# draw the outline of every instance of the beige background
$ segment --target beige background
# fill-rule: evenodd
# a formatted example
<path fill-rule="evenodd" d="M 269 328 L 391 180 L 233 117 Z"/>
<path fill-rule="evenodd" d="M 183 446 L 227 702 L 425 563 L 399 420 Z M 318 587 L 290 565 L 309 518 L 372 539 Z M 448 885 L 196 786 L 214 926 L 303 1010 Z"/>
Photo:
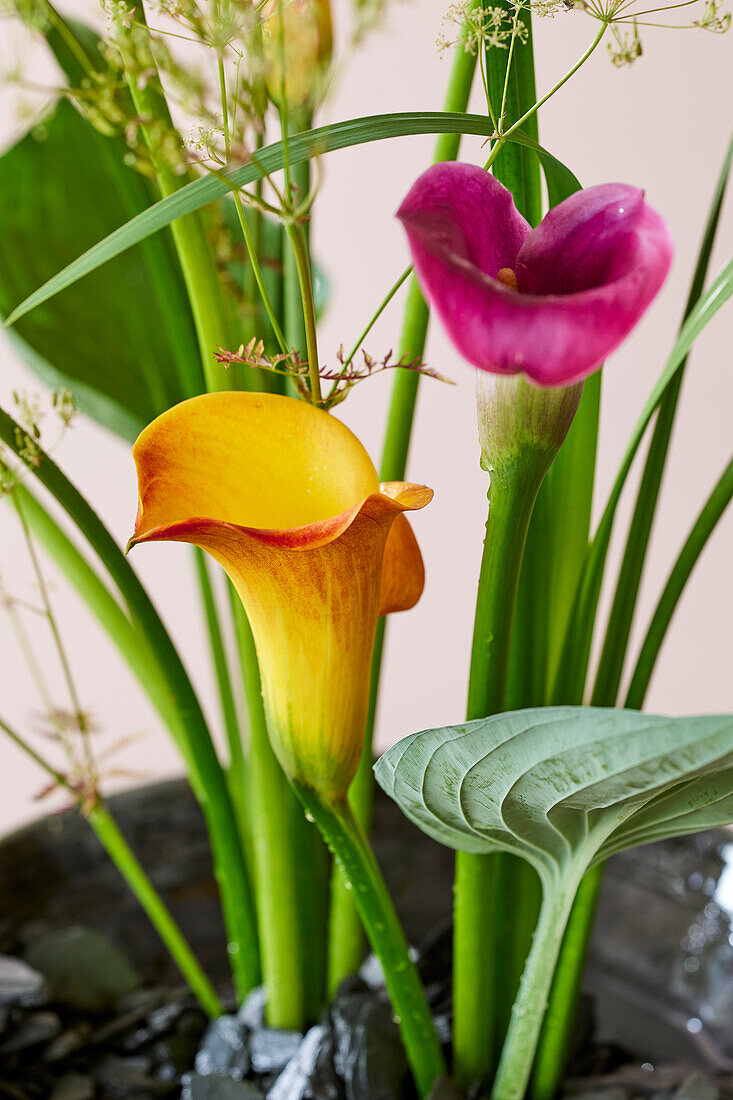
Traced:
<path fill-rule="evenodd" d="M 646 29 L 644 57 L 631 69 L 615 70 L 602 49 L 542 113 L 542 141 L 574 170 L 584 185 L 617 180 L 645 186 L 649 201 L 668 219 L 676 243 L 676 259 L 668 283 L 643 322 L 606 371 L 595 512 L 602 506 L 625 442 L 674 339 L 710 197 L 728 136 L 733 87 L 730 40 L 704 33 Z M 435 504 L 414 519 L 427 564 L 428 585 L 419 608 L 391 620 L 379 728 L 380 747 L 425 725 L 462 718 L 474 599 L 485 511 L 486 479 L 477 466 L 472 376 L 435 326 L 431 333 L 427 361 L 459 382 L 453 389 L 427 379 L 422 386 L 408 476 L 436 488 Z M 429 161 L 432 139 L 416 138 L 331 154 L 324 162 L 325 178 L 314 229 L 316 253 L 333 280 L 332 304 L 321 330 L 322 357 L 328 362 L 342 341 L 348 346 L 406 262 L 406 246 L 393 213 L 413 179 Z M 638 642 L 658 591 L 700 504 L 730 456 L 733 375 L 731 311 L 718 316 L 697 345 L 687 378 L 633 639 Z M 733 512 L 725 518 L 705 552 L 677 614 L 649 695 L 647 709 L 677 713 L 731 709 Z M 383 111 L 439 108 L 450 62 L 433 48 L 445 0 L 411 0 L 392 6 L 384 26 L 349 63 L 323 116 L 335 120 Z M 179 771 L 176 754 L 135 684 L 87 612 L 48 562 L 53 598 L 84 703 L 93 713 L 108 742 L 138 732 L 142 739 L 115 757 L 112 766 L 134 769 L 147 779 Z M 90 422 L 79 422 L 57 455 L 70 477 L 82 487 L 122 545 L 130 533 L 135 511 L 135 482 L 128 448 Z M 219 716 L 185 547 L 171 545 L 139 548 L 132 558 L 180 646 L 216 728 Z M 575 61 L 595 33 L 595 24 L 578 11 L 537 24 L 538 87 L 545 90 Z M 26 732 L 37 725 L 39 701 L 4 614 L 0 613 L 0 714 Z M 0 831 L 43 812 L 33 798 L 44 780 L 11 745 L 0 746 Z M 377 379 L 359 388 L 341 414 L 378 459 L 389 380 Z M 34 587 L 12 511 L 0 504 L 0 569 L 6 587 L 16 596 L 35 600 Z M 12 388 L 39 389 L 0 334 L 0 401 L 7 406 Z M 36 653 L 61 706 L 67 704 L 48 635 L 27 618 Z M 384 354 L 398 339 L 402 297 L 367 340 L 372 354 Z M 4 92 L 0 100 L 0 139 L 6 144 L 16 127 L 17 97 Z M 718 269 L 732 250 L 733 203 L 728 202 L 712 267 Z M 5 22 L 0 28 L 5 63 L 26 48 Z M 41 50 L 24 53 L 35 79 L 46 79 L 51 72 Z M 479 142 L 467 140 L 463 156 L 480 160 Z M 90 0 L 78 12 L 99 10 Z M 108 786 L 132 781 L 118 776 Z"/>

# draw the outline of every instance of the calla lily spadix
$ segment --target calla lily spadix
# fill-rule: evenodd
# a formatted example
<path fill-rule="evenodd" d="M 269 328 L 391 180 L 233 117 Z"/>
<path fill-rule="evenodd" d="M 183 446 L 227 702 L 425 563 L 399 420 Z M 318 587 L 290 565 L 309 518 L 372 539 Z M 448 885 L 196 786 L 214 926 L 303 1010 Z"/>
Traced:
<path fill-rule="evenodd" d="M 407 233 L 416 272 L 425 295 L 441 319 L 455 347 L 474 367 L 497 374 L 524 374 L 541 386 L 567 386 L 591 374 L 631 331 L 661 288 L 671 263 L 672 243 L 664 220 L 646 204 L 642 190 L 622 184 L 601 185 L 579 191 L 550 210 L 538 227 L 533 230 L 514 206 L 512 195 L 494 176 L 474 165 L 443 162 L 428 169 L 414 184 L 397 213 Z"/>
<path fill-rule="evenodd" d="M 343 798 L 355 772 L 363 744 L 374 633 L 378 615 L 413 607 L 423 590 L 424 572 L 420 552 L 404 513 L 424 507 L 432 497 L 431 489 L 401 482 L 382 484 L 364 447 L 341 421 L 306 403 L 280 395 L 228 392 L 197 396 L 166 411 L 143 431 L 133 449 L 139 484 L 139 504 L 132 544 L 156 541 L 180 541 L 199 545 L 223 566 L 238 591 L 250 621 L 256 645 L 273 747 L 287 775 L 331 801 Z"/>

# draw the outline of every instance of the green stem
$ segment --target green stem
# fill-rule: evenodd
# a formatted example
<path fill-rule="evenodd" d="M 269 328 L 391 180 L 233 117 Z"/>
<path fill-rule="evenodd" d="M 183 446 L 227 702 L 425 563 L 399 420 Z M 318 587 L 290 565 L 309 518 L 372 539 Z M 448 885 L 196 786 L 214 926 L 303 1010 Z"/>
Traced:
<path fill-rule="evenodd" d="M 320 380 L 316 321 L 311 269 L 307 238 L 302 225 L 287 225 L 287 231 L 295 262 L 300 290 L 305 329 L 311 400 L 313 404 L 319 405 L 322 400 Z"/>
<path fill-rule="evenodd" d="M 420 374 L 411 370 L 398 369 L 394 380 L 385 436 L 380 473 L 382 481 L 402 480 L 405 474 Z M 363 937 L 355 912 L 353 901 L 337 869 L 332 880 L 332 910 L 329 928 L 329 990 L 333 991 L 344 977 L 358 967 L 363 951 Z M 374 731 L 386 622 L 381 618 L 377 625 L 371 671 L 369 712 L 363 754 L 354 792 L 350 796 L 359 822 L 368 835 L 371 812 L 373 777 L 371 773 Z M 428 330 L 429 311 L 416 280 L 412 278 L 409 285 L 398 354 L 422 359 Z M 463 34 L 456 45 L 444 106 L 445 111 L 464 112 L 467 107 L 476 66 L 476 54 L 466 50 Z M 436 140 L 434 162 L 456 159 L 460 145 L 460 134 L 443 134 Z M 390 292 L 379 312 L 402 283 L 402 276 Z M 478 0 L 471 0 L 467 15 L 478 6 Z"/>
<path fill-rule="evenodd" d="M 245 851 L 250 848 L 249 817 L 246 796 L 247 787 L 246 774 L 246 762 L 225 645 L 219 622 L 219 616 L 206 558 L 200 548 L 194 547 L 194 555 L 207 627 L 223 722 L 229 754 L 228 778 L 232 801 L 236 810 Z"/>
<path fill-rule="evenodd" d="M 532 1100 L 555 1100 L 566 1059 L 573 1026 L 578 995 L 578 977 L 584 969 L 603 872 L 603 865 L 599 864 L 585 875 L 577 892 L 565 933 L 557 964 L 534 1066 L 531 1093 Z"/>
<path fill-rule="evenodd" d="M 453 1036 L 454 1074 L 464 1086 L 488 1075 L 493 1070 L 496 1035 L 502 1005 L 513 998 L 513 970 L 500 955 L 507 948 L 493 931 L 490 913 L 497 913 L 507 892 L 498 886 L 508 878 L 513 861 L 505 854 L 489 856 L 458 852 L 456 858 L 456 888 L 454 908 Z M 489 493 L 489 510 L 479 579 L 469 681 L 467 719 L 499 713 L 504 705 L 512 622 L 524 546 L 534 503 L 543 475 L 522 469 L 522 457 L 506 469 L 492 469 Z"/>
<path fill-rule="evenodd" d="M 554 883 L 549 881 L 544 885 L 544 893 L 539 919 L 513 1008 L 506 1040 L 502 1052 L 491 1095 L 493 1100 L 524 1100 L 532 1069 L 537 1044 L 550 990 L 579 877 L 572 872 L 567 882 Z"/>
<path fill-rule="evenodd" d="M 198 700 L 178 653 L 145 590 L 112 536 L 89 505 L 47 454 L 39 451 L 39 464 L 33 468 L 34 474 L 58 501 L 104 564 L 128 606 L 133 624 L 146 638 L 151 657 L 177 706 L 180 715 L 185 759 L 190 771 L 192 785 L 203 810 L 211 841 L 215 872 L 220 888 L 233 972 L 239 993 L 243 996 L 259 981 L 257 937 L 253 902 L 236 819 L 224 775 Z M 4 410 L 0 409 L 0 437 L 19 458 L 24 436 L 23 430 Z"/>
<path fill-rule="evenodd" d="M 290 350 L 283 332 L 275 309 L 266 286 L 258 255 L 257 244 L 250 228 L 246 212 L 243 206 L 239 191 L 233 190 L 233 197 L 250 263 L 250 267 L 271 325 L 281 351 L 284 355 Z"/>
<path fill-rule="evenodd" d="M 299 913 L 297 883 L 298 873 L 296 853 L 292 838 L 293 822 L 293 794 L 271 747 L 261 691 L 259 667 L 254 640 L 249 623 L 236 593 L 232 589 L 232 599 L 250 721 L 249 768 L 249 794 L 252 807 L 251 827 L 256 869 L 256 891 L 263 977 L 267 995 L 267 1021 L 270 1027 L 299 1030 L 303 1028 L 306 1018 L 306 992 L 304 986 L 303 939 Z"/>
<path fill-rule="evenodd" d="M 223 292 L 212 252 L 200 214 L 196 212 L 182 216 L 171 223 L 171 230 L 192 309 L 207 390 L 211 391 L 224 390 L 228 385 L 225 372 L 217 367 L 214 357 L 217 347 L 229 345 L 229 324 L 223 300 Z M 171 120 L 162 94 L 154 99 L 147 87 L 142 88 L 135 79 L 128 79 L 128 85 L 135 109 L 142 119 L 160 117 Z M 142 129 L 155 169 L 158 186 L 164 198 L 170 196 L 184 185 L 186 177 L 180 178 L 161 157 L 144 124 Z"/>
<path fill-rule="evenodd" d="M 99 800 L 84 815 L 109 856 L 113 861 L 155 928 L 185 980 L 209 1016 L 216 1017 L 223 1013 L 223 1008 L 213 987 L 167 908 L 133 853 L 103 801 Z M 79 795 L 68 783 L 65 776 L 51 766 L 7 724 L 0 719 L 0 729 L 7 736 L 60 786 L 65 789 L 79 802 Z"/>
<path fill-rule="evenodd" d="M 400 1029 L 408 1058 L 420 1096 L 427 1097 L 437 1077 L 446 1072 L 445 1062 L 424 990 L 392 901 L 378 865 L 363 831 L 355 819 L 348 802 L 327 805 L 310 789 L 298 785 L 296 789 L 306 809 L 318 827 L 351 886 L 357 908 L 373 949 L 382 964 L 386 985 Z"/>
<path fill-rule="evenodd" d="M 286 227 L 287 243 L 283 250 L 284 327 L 288 348 L 302 355 L 307 352 L 306 302 L 303 296 L 301 272 L 291 233 L 296 227 Z M 281 109 L 280 114 L 285 165 L 286 202 L 296 206 L 308 195 L 310 188 L 310 159 L 306 160 L 291 167 L 289 160 L 288 141 L 290 134 L 300 129 L 307 129 L 312 121 L 309 112 L 300 112 L 297 118 L 288 120 L 287 112 Z M 309 247 L 309 222 L 299 228 L 306 239 L 300 241 L 301 251 L 304 247 L 307 255 Z"/>
<path fill-rule="evenodd" d="M 71 668 L 52 606 L 48 589 L 19 495 L 13 498 L 20 522 L 47 621 L 49 625 L 67 689 L 77 727 L 81 737 L 87 765 L 91 760 L 91 750 L 86 719 L 76 687 Z"/>
<path fill-rule="evenodd" d="M 567 83 L 570 79 L 590 57 L 597 47 L 605 34 L 608 25 L 604 22 L 590 45 L 579 59 L 552 88 L 505 131 L 501 135 L 503 139 L 507 139 L 537 113 L 542 106 L 561 88 Z"/>

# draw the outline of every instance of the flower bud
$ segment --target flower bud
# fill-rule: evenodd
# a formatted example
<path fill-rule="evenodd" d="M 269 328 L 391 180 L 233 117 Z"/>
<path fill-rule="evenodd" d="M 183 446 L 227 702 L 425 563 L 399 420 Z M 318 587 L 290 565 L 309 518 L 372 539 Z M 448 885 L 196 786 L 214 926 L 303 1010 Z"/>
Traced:
<path fill-rule="evenodd" d="M 267 86 L 271 99 L 277 104 L 281 101 L 283 89 L 283 74 L 282 63 L 284 59 L 284 86 L 287 110 L 313 107 L 321 100 L 332 56 L 332 26 L 329 0 L 268 0 L 264 9 L 263 42 L 267 73 Z"/>
<path fill-rule="evenodd" d="M 496 470 L 520 469 L 534 475 L 541 483 L 565 438 L 578 408 L 583 386 L 582 382 L 567 387 L 541 388 L 520 375 L 501 375 L 477 371 L 477 405 L 479 440 L 481 448 L 481 467 L 491 473 Z"/>

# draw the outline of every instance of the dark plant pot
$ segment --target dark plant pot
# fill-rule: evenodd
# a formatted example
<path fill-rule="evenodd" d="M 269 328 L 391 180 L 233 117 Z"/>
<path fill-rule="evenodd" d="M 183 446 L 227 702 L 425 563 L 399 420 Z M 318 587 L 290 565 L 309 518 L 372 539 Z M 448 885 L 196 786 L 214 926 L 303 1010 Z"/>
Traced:
<path fill-rule="evenodd" d="M 607 871 L 587 976 L 587 988 L 595 1000 L 596 1040 L 620 1046 L 643 1062 L 682 1061 L 716 1071 L 733 1072 L 733 956 L 729 913 L 724 906 L 727 881 L 733 896 L 733 871 L 727 871 L 726 846 L 733 850 L 724 833 L 713 833 L 655 845 L 612 859 Z M 117 872 L 78 813 L 70 810 L 32 824 L 0 841 L 0 877 L 4 898 L 0 915 L 0 951 L 21 951 L 42 933 L 80 925 L 101 929 L 123 952 L 146 981 L 178 981 L 167 954 Z M 205 833 L 198 808 L 185 781 L 175 780 L 135 789 L 110 799 L 112 812 L 212 978 L 224 988 L 228 980 L 224 937 Z M 418 943 L 450 918 L 452 853 L 423 836 L 380 791 L 376 800 L 374 837 L 377 853 L 411 942 Z"/>

